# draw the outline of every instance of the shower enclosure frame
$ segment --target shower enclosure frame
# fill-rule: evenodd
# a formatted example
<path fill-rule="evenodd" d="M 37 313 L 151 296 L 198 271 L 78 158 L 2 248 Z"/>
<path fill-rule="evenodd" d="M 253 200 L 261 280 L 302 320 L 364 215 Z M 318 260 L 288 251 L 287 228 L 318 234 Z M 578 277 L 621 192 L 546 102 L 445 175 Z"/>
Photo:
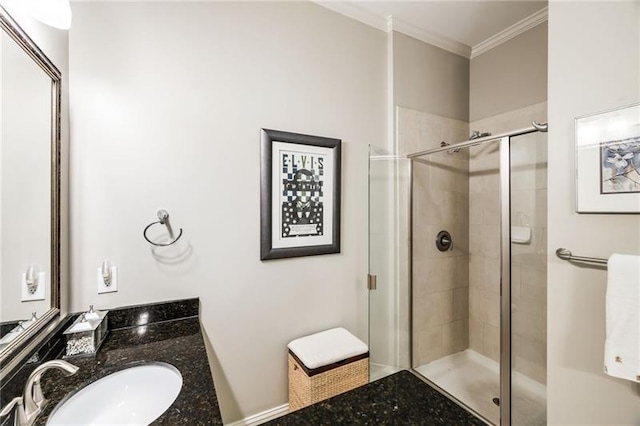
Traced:
<path fill-rule="evenodd" d="M 512 422 L 511 415 L 512 362 L 511 305 L 511 149 L 510 144 L 511 138 L 531 133 L 542 132 L 547 132 L 549 125 L 533 122 L 530 127 L 505 133 L 478 138 L 449 145 L 413 153 L 406 156 L 411 162 L 410 168 L 413 169 L 413 159 L 440 152 L 475 146 L 493 142 L 499 141 L 500 225 L 500 266 L 500 310 L 500 426 L 511 426 Z M 458 401 L 444 389 L 441 389 L 450 397 Z M 409 187 L 413 188 L 413 176 Z M 409 350 L 410 356 L 413 358 L 413 350 Z M 412 367 L 412 371 L 417 374 L 414 368 Z M 412 330 L 409 335 L 413 335 Z M 429 379 L 425 379 L 431 383 Z"/>

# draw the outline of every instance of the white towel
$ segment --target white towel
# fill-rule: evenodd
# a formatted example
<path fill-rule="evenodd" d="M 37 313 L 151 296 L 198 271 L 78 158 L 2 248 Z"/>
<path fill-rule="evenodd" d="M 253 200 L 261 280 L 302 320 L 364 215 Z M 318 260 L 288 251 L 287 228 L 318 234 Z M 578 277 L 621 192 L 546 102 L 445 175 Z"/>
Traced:
<path fill-rule="evenodd" d="M 292 341 L 288 344 L 288 348 L 292 351 L 307 368 L 314 369 L 366 353 L 369 347 L 363 342 L 344 328 L 339 327 L 310 335 Z"/>
<path fill-rule="evenodd" d="M 604 370 L 608 375 L 633 381 L 640 382 L 640 256 L 632 255 L 613 254 L 608 261 L 608 278 L 606 296 L 606 324 L 605 363 Z"/>

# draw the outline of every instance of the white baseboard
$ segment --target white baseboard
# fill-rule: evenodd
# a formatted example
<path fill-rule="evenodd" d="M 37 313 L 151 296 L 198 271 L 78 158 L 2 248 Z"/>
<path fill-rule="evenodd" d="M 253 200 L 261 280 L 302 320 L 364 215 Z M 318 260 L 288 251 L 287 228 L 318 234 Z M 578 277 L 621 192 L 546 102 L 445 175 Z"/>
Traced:
<path fill-rule="evenodd" d="M 266 422 L 280 417 L 288 414 L 289 410 L 289 404 L 283 404 L 283 405 L 269 409 L 259 413 L 253 415 L 232 423 L 227 426 L 255 426 L 260 425 Z"/>

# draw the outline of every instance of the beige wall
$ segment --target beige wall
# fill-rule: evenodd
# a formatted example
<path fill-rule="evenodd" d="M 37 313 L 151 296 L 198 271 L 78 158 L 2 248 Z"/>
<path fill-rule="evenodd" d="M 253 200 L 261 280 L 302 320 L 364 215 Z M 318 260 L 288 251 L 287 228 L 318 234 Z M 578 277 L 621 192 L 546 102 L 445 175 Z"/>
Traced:
<path fill-rule="evenodd" d="M 545 22 L 488 51 L 470 60 L 470 104 L 469 121 L 475 121 L 532 105 L 546 100 L 547 82 L 547 23 Z"/>
<path fill-rule="evenodd" d="M 74 23 L 70 34 L 73 155 L 72 159 L 73 273 L 72 308 L 78 310 L 88 306 L 109 307 L 197 296 L 201 299 L 201 320 L 212 348 L 211 361 L 225 423 L 287 403 L 286 344 L 294 338 L 341 325 L 367 340 L 367 195 L 368 145 L 385 146 L 386 34 L 308 2 L 240 2 L 77 3 L 73 5 Z M 342 254 L 260 262 L 259 257 L 260 127 L 342 138 Z M 169 211 L 173 226 L 184 228 L 183 241 L 171 250 L 152 251 L 141 235 L 161 206 Z M 94 272 L 107 257 L 119 268 L 119 292 L 97 296 Z"/>
<path fill-rule="evenodd" d="M 549 7 L 549 166 L 548 361 L 548 422 L 554 425 L 583 424 L 620 425 L 640 424 L 640 390 L 637 384 L 603 374 L 603 353 L 605 334 L 605 310 L 606 272 L 600 269 L 570 264 L 555 257 L 554 252 L 559 247 L 565 247 L 580 255 L 606 258 L 613 253 L 640 253 L 640 220 L 639 215 L 575 214 L 574 131 L 574 117 L 590 114 L 640 101 L 640 2 L 559 2 L 551 1 Z"/>
<path fill-rule="evenodd" d="M 393 38 L 393 79 L 394 105 L 464 121 L 468 121 L 469 115 L 469 59 L 444 50 L 395 31 L 391 34 Z"/>

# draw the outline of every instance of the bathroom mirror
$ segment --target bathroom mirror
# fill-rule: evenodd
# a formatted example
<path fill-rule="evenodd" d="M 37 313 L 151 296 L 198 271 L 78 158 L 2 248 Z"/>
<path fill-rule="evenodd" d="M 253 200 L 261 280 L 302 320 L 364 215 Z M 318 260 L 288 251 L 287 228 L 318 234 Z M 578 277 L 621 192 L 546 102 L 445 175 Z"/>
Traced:
<path fill-rule="evenodd" d="M 4 8 L 0 6 L 1 45 L 0 49 L 1 61 L 0 73 L 2 102 L 0 108 L 0 245 L 0 364 L 3 368 L 19 357 L 31 340 L 44 328 L 58 317 L 60 305 L 59 287 L 60 273 L 60 90 L 61 73 L 13 19 Z"/>

